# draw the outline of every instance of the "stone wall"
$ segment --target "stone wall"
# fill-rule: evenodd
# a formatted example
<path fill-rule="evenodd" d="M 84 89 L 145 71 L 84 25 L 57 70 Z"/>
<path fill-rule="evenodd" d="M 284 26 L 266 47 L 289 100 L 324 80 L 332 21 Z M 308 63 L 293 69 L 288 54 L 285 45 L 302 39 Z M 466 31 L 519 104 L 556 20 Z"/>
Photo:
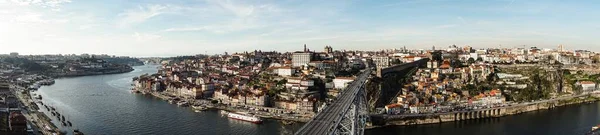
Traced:
<path fill-rule="evenodd" d="M 561 106 L 581 103 L 598 101 L 600 98 L 600 94 L 590 94 L 589 96 L 579 97 L 561 100 L 528 104 L 524 104 L 515 106 L 511 106 L 499 108 L 489 109 L 483 109 L 475 111 L 469 111 L 437 114 L 413 116 L 393 115 L 375 115 L 371 116 L 372 124 L 372 128 L 379 126 L 398 125 L 408 125 L 429 124 L 447 122 L 466 120 L 494 118 L 517 114 L 527 112 L 539 110 L 549 109 Z"/>

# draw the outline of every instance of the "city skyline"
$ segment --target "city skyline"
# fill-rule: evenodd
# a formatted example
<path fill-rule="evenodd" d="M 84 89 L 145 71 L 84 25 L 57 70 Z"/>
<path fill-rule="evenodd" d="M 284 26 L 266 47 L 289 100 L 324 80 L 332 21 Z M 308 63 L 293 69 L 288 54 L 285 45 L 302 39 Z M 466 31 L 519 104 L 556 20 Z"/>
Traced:
<path fill-rule="evenodd" d="M 130 1 L 26 0 L 0 0 L 0 43 L 3 55 L 13 51 L 23 54 L 100 54 L 123 55 L 140 57 L 189 55 L 208 53 L 239 52 L 255 50 L 265 50 L 288 51 L 301 50 L 304 43 L 312 50 L 322 51 L 323 46 L 329 45 L 335 49 L 360 50 L 376 50 L 406 47 L 410 49 L 427 49 L 433 46 L 444 48 L 453 44 L 461 46 L 468 45 L 477 48 L 515 47 L 532 46 L 543 48 L 555 48 L 562 43 L 567 50 L 584 49 L 594 51 L 600 51 L 596 48 L 598 41 L 594 36 L 600 28 L 599 20 L 592 17 L 600 11 L 594 8 L 600 6 L 600 2 L 594 1 L 561 2 L 553 1 L 526 1 L 512 0 L 480 1 L 455 1 L 417 0 L 397 2 L 379 1 L 248 1 L 218 1 L 214 0 L 198 1 Z"/>

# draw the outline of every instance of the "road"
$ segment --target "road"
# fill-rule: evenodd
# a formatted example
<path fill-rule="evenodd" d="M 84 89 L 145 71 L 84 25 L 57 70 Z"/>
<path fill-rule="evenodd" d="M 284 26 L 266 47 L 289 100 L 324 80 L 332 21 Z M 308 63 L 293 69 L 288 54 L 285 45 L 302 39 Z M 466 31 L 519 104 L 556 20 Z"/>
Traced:
<path fill-rule="evenodd" d="M 433 116 L 451 114 L 459 113 L 474 112 L 491 110 L 498 109 L 502 109 L 514 107 L 519 107 L 542 103 L 552 102 L 569 99 L 581 97 L 588 96 L 592 94 L 596 94 L 600 92 L 597 91 L 590 93 L 579 94 L 581 95 L 579 95 L 565 96 L 552 99 L 536 101 L 532 102 L 528 102 L 507 106 L 509 105 L 498 107 L 488 108 L 471 110 L 467 111 L 455 111 L 451 112 L 435 113 L 415 114 L 402 114 L 396 115 L 378 114 L 374 114 L 370 116 L 378 116 L 376 115 L 387 117 L 385 118 L 390 118 L 394 119 L 397 118 L 412 117 L 429 116 Z"/>
<path fill-rule="evenodd" d="M 42 134 L 47 135 L 61 134 L 59 129 L 54 126 L 51 125 L 53 125 L 50 121 L 43 117 L 45 114 L 41 112 L 38 112 L 35 107 L 30 103 L 34 102 L 30 95 L 23 94 L 19 91 L 21 91 L 25 90 L 25 88 L 16 86 L 10 86 L 15 90 L 14 93 L 21 102 L 23 106 L 24 107 L 21 107 L 23 111 L 22 112 L 23 114 L 26 118 L 32 124 L 32 128 L 36 134 L 40 134 L 40 130 Z M 46 129 L 46 125 L 52 129 L 48 130 Z"/>
<path fill-rule="evenodd" d="M 331 133 L 339 124 L 342 120 L 345 114 L 352 104 L 356 96 L 361 89 L 367 79 L 371 73 L 371 70 L 366 70 L 358 76 L 356 80 L 354 81 L 344 90 L 342 92 L 335 101 L 330 104 L 324 109 L 320 112 L 310 121 L 295 134 L 299 135 L 319 135 Z"/>

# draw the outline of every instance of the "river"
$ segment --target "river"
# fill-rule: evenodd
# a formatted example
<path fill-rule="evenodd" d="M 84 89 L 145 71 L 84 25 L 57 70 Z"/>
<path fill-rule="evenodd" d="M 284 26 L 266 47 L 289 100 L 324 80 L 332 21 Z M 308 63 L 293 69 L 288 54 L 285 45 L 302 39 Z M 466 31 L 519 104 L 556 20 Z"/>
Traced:
<path fill-rule="evenodd" d="M 129 73 L 56 79 L 56 83 L 51 86 L 45 86 L 35 93 L 43 95 L 43 102 L 56 107 L 59 112 L 67 117 L 73 124 L 72 128 L 76 128 L 87 134 L 178 134 L 242 134 L 246 135 L 255 134 L 265 135 L 276 134 L 289 134 L 300 128 L 301 124 L 284 126 L 280 122 L 273 120 L 268 120 L 259 125 L 230 119 L 223 117 L 216 111 L 211 111 L 196 113 L 189 108 L 178 107 L 159 99 L 147 95 L 133 94 L 129 92 L 132 77 L 147 73 L 156 73 L 156 66 L 136 66 L 134 71 Z M 468 135 L 472 134 L 491 135 L 530 135 L 534 134 L 545 135 L 577 135 L 586 133 L 591 127 L 600 123 L 600 102 L 559 107 L 549 110 L 542 110 L 498 118 L 412 126 L 385 127 L 365 131 L 366 135 L 393 134 L 416 135 Z M 72 131 L 71 127 L 58 126 L 63 130 Z M 60 125 L 56 118 L 52 117 L 54 123 Z"/>
<path fill-rule="evenodd" d="M 261 125 L 235 120 L 229 119 L 220 115 L 217 111 L 209 111 L 197 113 L 188 108 L 180 107 L 151 96 L 138 94 L 132 94 L 129 90 L 131 86 L 132 77 L 147 73 L 151 74 L 157 72 L 156 66 L 136 66 L 134 71 L 127 73 L 119 74 L 64 78 L 57 79 L 54 85 L 41 87 L 36 93 L 42 95 L 44 103 L 56 107 L 57 111 L 65 116 L 73 123 L 73 127 L 66 127 L 58 126 L 65 131 L 72 131 L 72 128 L 76 128 L 86 134 L 98 135 L 103 134 L 113 135 L 118 134 L 126 135 L 133 134 L 175 134 L 179 135 L 190 134 L 259 134 L 263 135 L 272 134 L 288 134 L 300 128 L 301 124 L 289 125 L 285 126 L 278 121 L 272 120 L 267 120 Z M 58 120 L 50 114 L 47 113 L 46 109 L 41 109 L 53 118 L 53 123 L 61 125 Z"/>

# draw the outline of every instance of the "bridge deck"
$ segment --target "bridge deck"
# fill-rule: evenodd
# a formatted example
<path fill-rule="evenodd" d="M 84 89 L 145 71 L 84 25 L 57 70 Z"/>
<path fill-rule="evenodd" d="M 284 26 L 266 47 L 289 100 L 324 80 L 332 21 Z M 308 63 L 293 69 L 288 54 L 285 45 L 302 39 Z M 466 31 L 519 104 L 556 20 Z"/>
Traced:
<path fill-rule="evenodd" d="M 370 70 L 366 70 L 360 74 L 358 78 L 349 85 L 338 97 L 339 98 L 329 105 L 323 110 L 317 114 L 314 118 L 303 126 L 300 130 L 295 133 L 298 135 L 318 135 L 331 134 L 339 124 L 343 118 L 345 114 L 352 104 L 357 94 L 361 88 L 364 83 L 371 73 Z"/>

